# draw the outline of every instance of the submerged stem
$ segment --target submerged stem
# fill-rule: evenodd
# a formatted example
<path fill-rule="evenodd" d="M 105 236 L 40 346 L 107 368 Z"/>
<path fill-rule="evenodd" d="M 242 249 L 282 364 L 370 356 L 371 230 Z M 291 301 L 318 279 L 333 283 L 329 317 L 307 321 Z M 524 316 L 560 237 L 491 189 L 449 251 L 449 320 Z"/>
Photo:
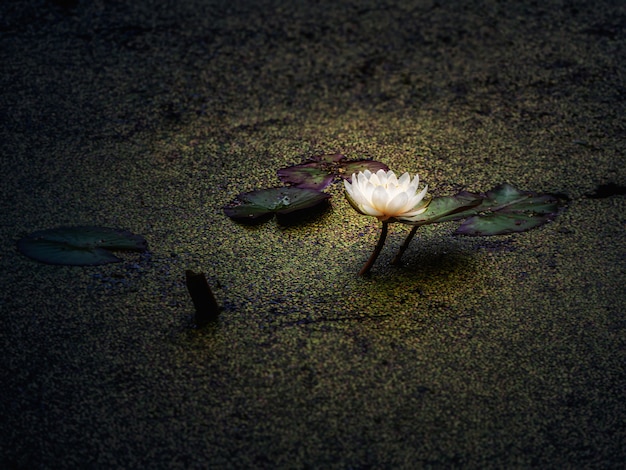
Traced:
<path fill-rule="evenodd" d="M 399 264 L 402 256 L 407 249 L 410 243 L 414 237 L 416 233 L 419 226 L 415 225 L 411 230 L 398 252 L 392 261 L 392 264 L 395 265 Z"/>
<path fill-rule="evenodd" d="M 371 268 L 373 264 L 379 255 L 385 242 L 388 230 L 388 222 L 384 221 L 383 220 L 381 234 L 377 244 L 373 252 L 368 260 L 359 273 L 360 276 L 367 274 Z"/>

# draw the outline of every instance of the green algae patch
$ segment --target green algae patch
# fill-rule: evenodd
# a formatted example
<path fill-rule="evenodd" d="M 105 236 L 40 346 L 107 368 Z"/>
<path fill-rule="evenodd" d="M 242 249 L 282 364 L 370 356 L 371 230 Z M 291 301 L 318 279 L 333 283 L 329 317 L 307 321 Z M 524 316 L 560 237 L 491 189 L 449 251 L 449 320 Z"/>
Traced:
<path fill-rule="evenodd" d="M 614 1 L 585 6 L 551 3 L 495 4 L 485 14 L 447 2 L 384 3 L 373 9 L 351 3 L 205 2 L 194 0 L 155 10 L 153 1 L 102 9 L 99 2 L 82 2 L 67 18 L 50 11 L 50 2 L 32 2 L 37 8 L 0 7 L 8 30 L 0 53 L 7 65 L 1 96 L 10 122 L 3 130 L 3 214 L 2 289 L 2 384 L 11 401 L 4 411 L 0 458 L 6 467 L 159 467 L 164 462 L 210 468 L 316 467 L 345 468 L 465 467 L 470 468 L 619 466 L 625 459 L 623 268 L 625 198 L 590 199 L 582 196 L 607 180 L 624 184 L 622 120 L 618 49 L 625 52 Z M 451 237 L 461 221 L 422 227 L 399 266 L 387 264 L 411 227 L 395 225 L 370 279 L 354 276 L 377 241 L 377 219 L 357 216 L 343 198 L 341 185 L 328 185 L 333 208 L 310 224 L 287 228 L 272 221 L 253 228 L 234 223 L 221 209 L 240 192 L 281 185 L 275 170 L 330 151 L 354 158 L 375 158 L 400 171 L 418 172 L 437 198 L 466 190 L 478 193 L 507 180 L 517 188 L 570 193 L 571 207 L 544 228 L 502 237 Z M 85 220 L 135 230 L 150 241 L 151 258 L 85 269 L 37 264 L 16 252 L 13 240 L 32 231 Z M 194 307 L 183 282 L 186 269 L 204 273 L 222 310 L 217 321 L 202 328 L 190 328 Z M 612 29 L 614 38 L 583 30 Z M 569 143 L 583 138 L 596 148 Z"/>

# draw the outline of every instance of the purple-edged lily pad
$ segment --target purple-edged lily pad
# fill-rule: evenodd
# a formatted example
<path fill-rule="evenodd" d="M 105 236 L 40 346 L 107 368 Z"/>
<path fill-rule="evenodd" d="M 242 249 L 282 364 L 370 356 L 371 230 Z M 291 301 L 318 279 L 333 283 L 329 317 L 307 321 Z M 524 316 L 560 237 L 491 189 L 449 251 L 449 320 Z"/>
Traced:
<path fill-rule="evenodd" d="M 293 185 L 300 188 L 322 190 L 328 186 L 337 178 L 350 179 L 353 173 L 368 170 L 375 172 L 381 169 L 388 170 L 387 166 L 380 162 L 372 160 L 347 160 L 345 156 L 341 154 L 330 154 L 316 156 L 300 164 L 278 170 L 278 177 L 282 182 Z"/>
<path fill-rule="evenodd" d="M 34 232 L 19 240 L 16 245 L 21 253 L 42 263 L 60 265 L 87 266 L 99 265 L 122 261 L 110 251 L 147 251 L 147 243 L 144 238 L 125 230 L 112 228 L 88 226 L 76 226 L 72 227 L 61 227 Z"/>
<path fill-rule="evenodd" d="M 330 195 L 316 190 L 296 187 L 281 187 L 258 190 L 239 194 L 233 202 L 224 208 L 225 215 L 237 221 L 252 223 L 259 222 L 268 218 L 273 214 L 282 215 L 288 215 L 318 206 L 330 198 Z"/>

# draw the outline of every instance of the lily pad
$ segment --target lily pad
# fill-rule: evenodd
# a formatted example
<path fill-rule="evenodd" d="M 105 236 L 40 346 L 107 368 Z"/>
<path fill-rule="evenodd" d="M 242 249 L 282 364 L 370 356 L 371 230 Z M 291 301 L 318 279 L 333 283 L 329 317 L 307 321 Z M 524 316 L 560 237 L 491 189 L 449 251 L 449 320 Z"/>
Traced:
<path fill-rule="evenodd" d="M 321 168 L 319 163 L 305 163 L 303 164 L 294 166 L 278 170 L 278 178 L 285 183 L 292 184 L 296 187 L 318 190 L 322 190 L 329 186 L 335 178 L 335 173 L 326 171 Z"/>
<path fill-rule="evenodd" d="M 443 222 L 467 217 L 467 215 L 459 217 L 457 214 L 479 206 L 483 202 L 483 198 L 478 195 L 464 191 L 453 196 L 435 198 L 431 200 L 426 211 L 418 216 L 416 220 L 409 222 L 402 222 L 406 224 L 418 226 L 430 224 L 437 222 Z"/>
<path fill-rule="evenodd" d="M 475 208 L 456 214 L 456 218 L 467 218 L 455 232 L 459 234 L 475 236 L 498 235 L 526 231 L 544 224 L 554 218 L 558 213 L 561 203 L 557 197 L 550 194 L 541 194 L 519 190 L 509 184 L 505 183 L 485 193 L 481 204 Z"/>
<path fill-rule="evenodd" d="M 317 206 L 329 199 L 330 195 L 317 190 L 295 187 L 280 187 L 253 191 L 239 194 L 233 202 L 224 208 L 225 215 L 239 222 L 255 223 L 269 218 L 273 214 L 286 215 L 312 208 Z"/>
<path fill-rule="evenodd" d="M 473 236 L 499 235 L 526 231 L 539 226 L 556 217 L 563 201 L 555 195 L 530 192 L 518 190 L 509 184 L 505 183 L 483 194 L 477 194 L 464 191 L 453 196 L 434 198 L 430 203 L 427 209 L 416 221 L 402 223 L 414 225 L 394 259 L 392 264 L 398 264 L 400 260 L 420 226 L 434 223 L 466 219 L 454 233 Z"/>
<path fill-rule="evenodd" d="M 322 190 L 328 186 L 337 178 L 341 178 L 350 180 L 352 174 L 368 169 L 374 173 L 380 169 L 388 170 L 388 167 L 383 163 L 372 160 L 347 160 L 345 156 L 341 154 L 329 154 L 316 156 L 300 164 L 278 170 L 278 177 L 282 182 L 293 185 L 300 188 Z"/>
<path fill-rule="evenodd" d="M 42 263 L 60 265 L 87 266 L 99 265 L 122 261 L 119 257 L 115 256 L 110 250 L 119 251 L 147 251 L 147 242 L 143 237 L 124 230 L 112 228 L 88 226 L 75 226 L 73 227 L 61 227 L 34 232 L 21 239 L 17 243 L 18 250 L 23 254 Z"/>

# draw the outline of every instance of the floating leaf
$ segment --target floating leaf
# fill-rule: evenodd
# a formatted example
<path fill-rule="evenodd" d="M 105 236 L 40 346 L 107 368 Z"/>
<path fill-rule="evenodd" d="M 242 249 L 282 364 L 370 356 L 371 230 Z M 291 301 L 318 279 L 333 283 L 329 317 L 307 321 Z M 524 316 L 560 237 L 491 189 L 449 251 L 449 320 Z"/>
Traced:
<path fill-rule="evenodd" d="M 113 228 L 86 226 L 76 226 L 74 227 L 62 227 L 35 232 L 17 241 L 18 250 L 25 255 L 38 261 L 49 264 L 83 266 L 105 264 L 122 261 L 109 250 L 128 251 L 147 251 L 147 244 L 144 238 L 127 231 Z"/>
<path fill-rule="evenodd" d="M 418 216 L 417 220 L 410 222 L 402 222 L 406 224 L 418 226 L 459 219 L 458 213 L 464 212 L 480 205 L 484 199 L 481 196 L 464 191 L 454 196 L 435 198 L 431 200 L 426 211 Z M 464 215 L 459 218 L 464 218 L 468 215 Z"/>
<path fill-rule="evenodd" d="M 371 160 L 347 160 L 345 156 L 341 154 L 330 154 L 316 156 L 300 164 L 278 170 L 278 178 L 285 183 L 293 185 L 297 187 L 309 189 L 322 190 L 332 183 L 334 179 L 339 178 L 350 179 L 352 174 L 368 169 L 373 172 L 377 171 L 380 169 L 388 170 L 388 167 L 383 163 Z"/>
<path fill-rule="evenodd" d="M 476 236 L 497 235 L 526 231 L 544 224 L 555 217 L 559 211 L 560 202 L 558 198 L 549 194 L 540 194 L 519 190 L 510 185 L 505 183 L 487 192 L 483 197 L 482 203 L 474 209 L 456 214 L 460 218 L 468 217 L 455 232 L 459 234 Z"/>
<path fill-rule="evenodd" d="M 320 167 L 320 163 L 307 163 L 278 170 L 278 176 L 280 180 L 286 183 L 292 184 L 296 187 L 307 189 L 322 190 L 331 184 L 335 177 L 334 173 L 326 171 Z"/>
<path fill-rule="evenodd" d="M 330 198 L 330 195 L 316 190 L 294 187 L 282 187 L 258 190 L 239 194 L 233 202 L 229 206 L 224 207 L 224 211 L 227 216 L 239 222 L 258 222 L 269 217 L 273 214 L 286 215 L 315 207 Z"/>
<path fill-rule="evenodd" d="M 498 235 L 526 231 L 539 226 L 554 218 L 557 214 L 562 201 L 555 195 L 545 194 L 539 194 L 518 190 L 509 184 L 505 183 L 489 191 L 485 194 L 476 194 L 464 191 L 454 196 L 436 198 L 431 201 L 426 211 L 420 215 L 419 219 L 409 224 L 414 226 L 392 262 L 397 265 L 420 226 L 438 222 L 466 219 L 455 233 L 475 236 Z"/>

